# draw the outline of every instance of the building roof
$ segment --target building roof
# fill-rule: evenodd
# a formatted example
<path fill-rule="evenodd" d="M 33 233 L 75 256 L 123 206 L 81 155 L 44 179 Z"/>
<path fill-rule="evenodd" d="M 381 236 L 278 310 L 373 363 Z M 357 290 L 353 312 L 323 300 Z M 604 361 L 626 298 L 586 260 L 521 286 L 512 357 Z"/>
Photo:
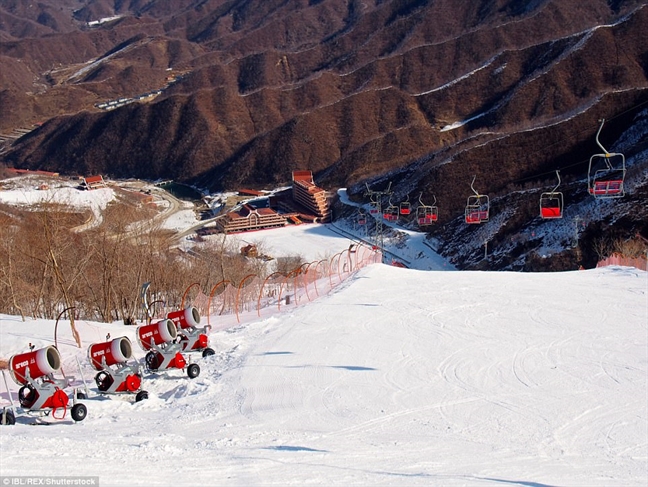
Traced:
<path fill-rule="evenodd" d="M 306 180 L 312 184 L 313 180 L 312 173 L 313 172 L 304 170 L 305 171 L 293 171 L 293 181 L 297 181 L 298 180 L 302 181 Z"/>
<path fill-rule="evenodd" d="M 241 195 L 264 196 L 264 193 L 256 190 L 251 189 L 247 189 L 243 188 L 245 189 L 239 189 L 238 192 Z"/>
<path fill-rule="evenodd" d="M 85 182 L 88 184 L 99 183 L 103 183 L 104 181 L 102 176 L 100 175 L 96 175 L 98 176 L 90 176 L 84 177 Z"/>

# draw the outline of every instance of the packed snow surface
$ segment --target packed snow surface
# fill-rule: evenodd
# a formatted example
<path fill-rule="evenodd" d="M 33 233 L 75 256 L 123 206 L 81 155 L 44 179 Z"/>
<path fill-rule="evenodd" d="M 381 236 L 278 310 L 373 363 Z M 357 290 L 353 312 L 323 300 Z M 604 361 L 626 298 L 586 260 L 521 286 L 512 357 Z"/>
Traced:
<path fill-rule="evenodd" d="M 135 339 L 135 326 L 78 322 L 84 348 L 76 348 L 67 322 L 58 324 L 58 342 L 65 372 L 81 383 L 75 356 L 91 389 L 86 420 L 78 422 L 18 414 L 17 425 L 0 427 L 2 452 L 0 475 L 95 475 L 103 485 L 503 485 L 540 486 L 645 486 L 647 482 L 648 273 L 620 267 L 550 274 L 420 271 L 375 264 L 361 270 L 325 296 L 290 307 L 262 319 L 248 318 L 209 335 L 215 356 L 194 358 L 201 366 L 201 375 L 192 381 L 180 370 L 146 374 L 143 383 L 150 399 L 135 403 L 132 396 L 98 396 L 86 355 L 89 344 L 104 341 L 106 334 L 130 337 L 137 360 L 144 356 Z M 1 357 L 25 351 L 29 342 L 39 347 L 54 343 L 54 322 L 0 315 Z M 16 403 L 18 386 L 8 379 L 12 398 Z M 0 399 L 8 406 L 7 392 Z"/>

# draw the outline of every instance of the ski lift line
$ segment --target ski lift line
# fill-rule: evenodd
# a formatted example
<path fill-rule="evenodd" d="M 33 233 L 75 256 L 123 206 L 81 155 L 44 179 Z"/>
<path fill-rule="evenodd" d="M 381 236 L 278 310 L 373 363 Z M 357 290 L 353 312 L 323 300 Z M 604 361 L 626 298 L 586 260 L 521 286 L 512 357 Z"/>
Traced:
<path fill-rule="evenodd" d="M 648 100 L 639 103 L 634 105 L 630 107 L 624 111 L 609 118 L 609 121 L 611 121 L 621 117 L 643 106 L 648 104 Z M 554 143 L 549 145 L 542 149 L 531 153 L 528 155 L 532 155 L 536 153 L 544 152 L 547 147 L 551 147 L 559 144 L 569 139 L 560 139 Z M 579 162 L 565 166 L 562 168 L 570 168 L 582 163 L 589 161 L 587 160 L 581 160 Z M 581 134 L 590 130 L 591 129 L 587 128 L 576 133 Z M 519 181 L 524 181 L 531 178 L 527 178 Z"/>
<path fill-rule="evenodd" d="M 531 176 L 511 181 L 511 183 L 519 183 L 528 181 L 533 180 L 537 180 L 543 176 L 547 176 L 555 173 L 555 169 L 541 173 L 537 173 Z M 562 170 L 567 169 L 578 166 L 585 163 L 588 163 L 589 159 L 584 159 L 575 163 L 560 167 L 556 170 Z"/>
<path fill-rule="evenodd" d="M 546 176 L 555 172 L 554 170 L 550 170 L 542 173 L 537 173 L 533 175 L 523 178 L 517 179 L 510 182 L 513 183 L 520 183 L 532 180 L 536 180 L 542 177 L 542 176 Z M 589 164 L 589 159 L 582 159 L 580 160 L 568 165 L 563 165 L 556 170 L 563 170 L 568 169 L 579 166 L 585 164 Z M 544 152 L 544 148 L 542 151 L 533 152 L 529 154 L 531 156 L 536 153 Z M 560 141 L 556 143 L 549 145 L 549 147 L 558 143 L 563 141 Z"/>
<path fill-rule="evenodd" d="M 330 229 L 335 232 L 344 237 L 348 238 L 353 241 L 356 241 L 365 245 L 371 247 L 371 243 L 342 229 L 338 227 L 332 222 Z M 382 249 L 383 253 L 387 254 L 393 258 L 397 258 L 409 266 L 411 262 L 405 259 L 386 249 Z"/>
<path fill-rule="evenodd" d="M 588 170 L 588 192 L 596 198 L 616 198 L 625 196 L 623 185 L 626 173 L 625 158 L 622 153 L 611 153 L 607 151 L 599 141 L 599 135 L 606 120 L 603 119 L 596 135 L 596 141 L 599 146 L 603 150 L 604 154 L 595 154 L 590 158 Z M 604 161 L 604 168 L 600 161 Z M 615 161 L 613 165 L 611 161 Z"/>
<path fill-rule="evenodd" d="M 536 180 L 554 173 L 558 170 L 564 170 L 590 163 L 590 159 L 582 159 L 580 160 L 568 165 L 564 165 L 554 170 L 551 170 L 540 173 L 536 173 L 527 177 L 512 180 L 509 184 L 517 184 L 529 181 Z M 545 152 L 547 147 L 550 147 L 562 143 L 567 139 L 562 139 L 539 150 L 528 154 L 528 155 L 532 156 L 537 153 Z M 630 108 L 624 112 L 609 119 L 613 120 L 645 104 L 648 104 L 648 101 L 642 103 Z M 585 129 L 577 133 L 582 133 L 586 131 Z"/>
<path fill-rule="evenodd" d="M 419 204 L 416 215 L 418 224 L 420 226 L 426 226 L 438 221 L 438 208 L 436 205 L 436 197 L 437 196 L 433 195 L 434 201 L 431 206 L 425 205 L 422 200 L 422 191 L 419 196 Z"/>
<path fill-rule="evenodd" d="M 558 179 L 557 185 L 549 192 L 542 193 L 540 197 L 540 216 L 544 219 L 553 219 L 562 218 L 564 208 L 563 197 L 562 193 L 556 191 L 561 182 L 559 170 L 556 170 L 556 175 Z"/>
<path fill-rule="evenodd" d="M 648 104 L 648 98 L 647 100 L 637 104 L 627 109 L 619 114 L 613 116 L 608 120 L 613 120 L 617 118 L 621 117 L 630 112 L 644 105 Z"/>
<path fill-rule="evenodd" d="M 525 178 L 515 179 L 509 182 L 512 184 L 535 180 L 547 175 L 552 174 L 556 171 L 554 170 L 534 174 Z M 546 151 L 548 147 L 564 143 L 565 141 L 574 139 L 574 137 L 562 138 L 551 144 L 545 146 L 541 149 L 529 153 L 528 156 L 532 156 Z M 622 112 L 609 118 L 609 121 L 614 120 L 644 105 L 648 104 L 648 100 L 647 100 L 630 107 Z M 582 159 L 571 164 L 557 168 L 559 170 L 563 170 L 589 163 L 589 159 Z M 589 132 L 589 128 L 582 130 L 573 135 L 576 135 Z M 391 188 L 391 182 L 389 184 Z"/>
<path fill-rule="evenodd" d="M 597 197 L 604 197 L 621 196 L 624 194 L 623 187 L 623 177 L 619 180 L 608 180 L 601 182 L 595 182 L 593 186 L 589 186 L 589 181 L 590 175 L 588 170 L 588 189 L 590 193 Z M 554 170 L 539 173 L 523 178 L 512 180 L 511 183 L 519 183 L 537 179 L 558 171 L 575 167 L 588 162 L 588 160 L 583 159 L 572 164 L 566 165 Z M 381 194 L 390 194 L 390 207 L 394 205 L 391 204 L 391 181 L 386 191 L 382 192 L 371 191 L 367 183 L 365 183 L 367 190 L 364 194 L 369 196 L 372 203 L 376 203 L 372 197 Z M 610 120 L 616 119 L 644 105 L 648 104 L 648 99 L 629 108 L 622 112 L 610 118 Z M 604 150 L 606 159 L 615 154 L 610 154 L 600 143 L 598 139 L 603 124 L 601 124 L 598 129 L 596 136 L 596 143 Z M 530 153 L 529 156 L 533 156 L 533 154 L 546 151 L 546 148 L 562 143 L 567 139 L 560 139 L 554 143 L 544 147 L 543 149 Z M 472 218 L 469 218 L 468 211 L 468 206 L 472 206 L 469 198 L 468 204 L 466 208 L 466 222 L 473 223 Z M 625 176 L 625 160 L 623 160 L 623 176 Z M 473 189 L 475 195 L 473 198 L 481 196 Z M 562 202 L 560 202 L 561 211 L 558 214 L 562 215 Z M 590 130 L 588 129 L 583 129 L 579 134 Z M 590 158 L 589 162 L 591 170 L 592 157 Z M 487 221 L 480 218 L 478 222 Z M 472 201 L 476 204 L 479 201 Z M 622 158 L 624 154 L 619 154 Z M 475 179 L 476 175 L 473 179 L 473 184 Z M 471 216 L 475 212 L 471 212 Z"/>
<path fill-rule="evenodd" d="M 471 188 L 474 193 L 475 194 L 468 197 L 465 209 L 465 223 L 470 224 L 480 224 L 489 221 L 489 215 L 490 205 L 488 196 L 479 194 L 474 187 L 474 183 L 476 178 L 475 174 L 471 183 Z"/>
<path fill-rule="evenodd" d="M 554 170 L 535 174 L 527 177 L 514 180 L 511 181 L 512 184 L 525 182 L 532 180 L 536 180 L 541 177 L 554 173 Z M 622 112 L 609 118 L 608 121 L 611 121 L 621 117 L 643 106 L 648 104 L 648 100 L 636 104 Z M 562 144 L 568 140 L 567 138 L 562 138 L 551 144 L 546 145 L 541 149 L 528 153 L 528 156 L 532 156 L 546 151 L 547 148 Z M 558 170 L 563 170 L 590 163 L 588 159 L 583 159 L 571 164 L 559 167 Z M 582 134 L 592 130 L 588 127 L 576 133 L 577 134 Z"/>
<path fill-rule="evenodd" d="M 511 183 L 514 184 L 521 183 L 533 180 L 537 180 L 543 176 L 546 176 L 555 172 L 555 170 L 551 170 L 545 172 L 539 173 L 523 178 L 512 180 Z M 568 169 L 582 165 L 589 164 L 589 159 L 582 159 L 574 163 L 568 165 L 564 165 L 558 168 L 558 170 L 563 170 Z M 542 151 L 538 151 L 529 153 L 529 157 L 536 153 L 544 152 L 544 148 Z M 557 145 L 552 143 L 549 147 L 552 145 Z"/>

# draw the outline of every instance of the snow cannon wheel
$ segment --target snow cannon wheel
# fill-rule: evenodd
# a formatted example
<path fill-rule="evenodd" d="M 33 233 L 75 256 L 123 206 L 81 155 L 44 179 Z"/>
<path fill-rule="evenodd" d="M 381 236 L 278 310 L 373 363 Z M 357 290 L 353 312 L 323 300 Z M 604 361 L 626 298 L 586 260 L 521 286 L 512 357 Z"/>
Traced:
<path fill-rule="evenodd" d="M 86 394 L 84 392 L 80 391 L 76 391 L 76 399 L 79 400 L 83 400 L 87 398 Z"/>
<path fill-rule="evenodd" d="M 157 370 L 160 364 L 158 360 L 156 352 L 150 351 L 146 354 L 145 359 L 146 368 L 150 371 L 154 371 Z"/>
<path fill-rule="evenodd" d="M 192 379 L 198 377 L 200 373 L 200 369 L 199 365 L 194 363 L 195 364 L 190 364 L 187 368 L 187 373 L 188 377 Z"/>
<path fill-rule="evenodd" d="M 71 415 L 72 419 L 76 422 L 79 422 L 85 419 L 87 415 L 87 409 L 85 405 L 80 403 L 76 403 L 72 408 L 71 411 Z"/>
<path fill-rule="evenodd" d="M 10 409 L 8 409 L 4 408 L 1 415 L 0 416 L 0 424 L 3 425 L 15 425 L 15 416 L 14 412 Z"/>
<path fill-rule="evenodd" d="M 110 388 L 114 381 L 113 377 L 109 374 L 103 371 L 96 374 L 95 379 L 96 384 L 99 391 L 104 392 Z"/>
<path fill-rule="evenodd" d="M 202 356 L 205 357 L 215 355 L 215 351 L 211 348 L 205 348 L 202 353 Z"/>
<path fill-rule="evenodd" d="M 142 390 L 136 394 L 135 401 L 136 402 L 140 402 L 140 401 L 148 399 L 148 392 L 144 390 Z"/>
<path fill-rule="evenodd" d="M 18 396 L 20 405 L 25 408 L 30 408 L 35 402 L 38 398 L 39 394 L 32 386 L 28 384 L 29 385 L 22 386 L 19 390 Z"/>

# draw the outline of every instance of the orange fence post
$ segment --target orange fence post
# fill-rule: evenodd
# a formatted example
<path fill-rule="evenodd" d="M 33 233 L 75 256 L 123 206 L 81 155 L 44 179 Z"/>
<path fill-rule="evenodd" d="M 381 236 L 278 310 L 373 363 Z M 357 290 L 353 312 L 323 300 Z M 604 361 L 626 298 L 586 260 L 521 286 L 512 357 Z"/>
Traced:
<path fill-rule="evenodd" d="M 318 261 L 315 267 L 315 278 L 314 283 L 317 296 L 319 297 L 319 292 L 317 287 L 318 273 L 317 275 L 319 265 L 323 262 L 326 262 L 326 258 L 322 260 Z"/>
<path fill-rule="evenodd" d="M 257 309 L 259 318 L 260 316 L 260 303 L 263 292 L 265 285 L 270 278 L 276 275 L 286 276 L 283 273 L 279 272 L 275 272 L 266 277 L 262 284 L 257 303 Z M 279 297 L 279 302 L 280 300 L 280 295 Z"/>
<path fill-rule="evenodd" d="M 298 269 L 295 269 L 286 275 L 286 278 L 284 282 L 287 286 L 288 283 L 288 280 L 295 277 L 297 274 Z M 280 289 L 280 297 L 283 289 L 283 285 Z M 286 304 L 290 304 L 288 302 L 288 298 L 287 296 L 287 300 Z M 296 292 L 295 290 L 295 294 L 296 296 Z"/>
<path fill-rule="evenodd" d="M 305 270 L 304 275 L 305 284 L 307 297 L 309 301 L 312 301 L 309 294 L 308 289 L 308 283 L 310 268 L 313 264 L 317 264 L 316 263 L 315 261 L 308 263 Z M 315 277 L 317 277 L 316 274 Z M 316 267 L 315 270 L 316 272 Z"/>
<path fill-rule="evenodd" d="M 226 286 L 231 281 L 227 280 L 222 280 L 216 284 L 212 289 L 209 296 L 208 303 L 208 325 L 211 326 L 210 320 L 211 312 L 211 300 L 217 288 L 221 285 Z"/>
<path fill-rule="evenodd" d="M 297 268 L 293 271 L 294 275 L 293 282 L 294 292 L 295 304 L 298 304 L 298 282 L 299 276 L 303 273 L 302 268 L 304 264 L 302 264 Z"/>
<path fill-rule="evenodd" d="M 235 311 L 237 320 L 240 324 L 239 313 L 239 306 L 240 292 L 242 288 L 243 284 L 248 278 L 253 277 L 257 277 L 256 274 L 249 274 L 243 278 L 239 284 L 236 298 L 235 307 Z"/>
<path fill-rule="evenodd" d="M 199 284 L 200 283 L 196 282 L 188 286 L 183 295 L 181 303 L 181 309 L 185 309 L 185 300 L 188 293 L 191 288 L 195 286 L 199 286 Z"/>

